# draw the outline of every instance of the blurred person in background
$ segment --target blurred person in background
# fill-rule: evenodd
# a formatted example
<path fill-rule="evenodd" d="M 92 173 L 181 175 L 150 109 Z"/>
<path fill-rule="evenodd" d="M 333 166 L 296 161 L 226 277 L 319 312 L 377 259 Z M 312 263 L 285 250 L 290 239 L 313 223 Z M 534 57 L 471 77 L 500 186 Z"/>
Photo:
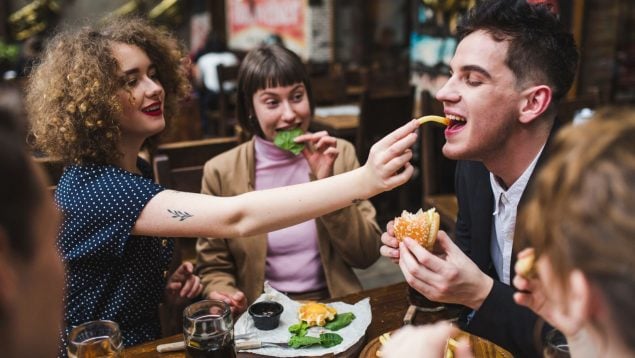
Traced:
<path fill-rule="evenodd" d="M 238 65 L 239 61 L 235 54 L 229 51 L 221 38 L 214 33 L 210 33 L 204 47 L 195 58 L 195 64 L 193 68 L 194 79 L 198 89 L 201 121 L 201 129 L 203 137 L 208 137 L 215 133 L 210 127 L 209 111 L 219 109 L 219 99 L 220 87 L 217 69 L 218 65 L 229 66 Z M 225 83 L 223 88 L 227 93 L 235 91 L 235 83 Z"/>
<path fill-rule="evenodd" d="M 14 117 L 13 113 L 0 106 L 0 176 L 2 180 L 0 187 L 0 345 L 3 351 L 3 357 L 15 358 L 30 357 L 54 357 L 58 347 L 58 333 L 62 322 L 64 275 L 62 262 L 56 249 L 55 244 L 61 218 L 46 187 L 45 175 L 30 159 L 26 151 L 24 138 L 20 135 L 22 128 L 15 124 L 24 119 Z"/>
<path fill-rule="evenodd" d="M 519 259 L 533 253 L 536 259 L 537 277 L 514 276 L 514 284 L 520 291 L 514 295 L 516 302 L 532 309 L 566 336 L 572 357 L 635 357 L 635 332 L 632 328 L 635 318 L 635 215 L 635 109 L 606 108 L 597 112 L 589 122 L 563 129 L 556 139 L 550 159 L 540 172 L 532 189 L 530 199 L 519 217 L 519 239 L 529 243 L 532 248 L 519 253 Z"/>

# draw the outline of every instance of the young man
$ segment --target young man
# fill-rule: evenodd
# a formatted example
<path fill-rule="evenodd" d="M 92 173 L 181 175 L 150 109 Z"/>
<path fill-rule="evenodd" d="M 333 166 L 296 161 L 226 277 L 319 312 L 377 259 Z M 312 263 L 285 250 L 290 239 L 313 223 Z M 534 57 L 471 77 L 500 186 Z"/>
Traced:
<path fill-rule="evenodd" d="M 540 356 L 535 337 L 536 316 L 530 311 L 515 304 L 510 282 L 516 249 L 513 244 L 517 208 L 535 169 L 545 157 L 545 148 L 553 131 L 558 102 L 564 97 L 574 79 L 578 56 L 572 36 L 564 30 L 547 6 L 531 5 L 525 0 L 493 0 L 479 2 L 458 29 L 460 42 L 451 63 L 452 76 L 435 97 L 443 103 L 446 116 L 452 120 L 445 132 L 447 142 L 442 150 L 447 157 L 458 160 L 456 175 L 456 189 L 459 205 L 455 244 L 445 233 L 440 232 L 437 245 L 440 252 L 430 253 L 408 238 L 401 246 L 392 235 L 392 223 L 388 224 L 388 232 L 383 235 L 381 253 L 398 262 L 408 283 L 431 300 L 465 305 L 469 309 L 461 320 L 466 330 L 497 343 L 517 356 Z"/>

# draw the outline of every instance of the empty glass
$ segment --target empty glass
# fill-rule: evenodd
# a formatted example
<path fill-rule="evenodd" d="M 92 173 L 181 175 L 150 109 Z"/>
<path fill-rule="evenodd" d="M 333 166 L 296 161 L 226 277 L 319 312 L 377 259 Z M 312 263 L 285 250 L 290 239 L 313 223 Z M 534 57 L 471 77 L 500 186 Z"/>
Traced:
<path fill-rule="evenodd" d="M 233 322 L 229 305 L 222 301 L 218 300 L 203 300 L 190 305 L 183 311 L 183 331 L 186 348 L 186 356 L 192 358 L 198 358 L 202 357 L 211 358 L 236 358 L 233 333 Z"/>
<path fill-rule="evenodd" d="M 544 351 L 544 357 L 549 358 L 567 358 L 571 357 L 569 351 L 569 347 L 565 336 L 558 329 L 553 329 L 547 333 L 545 346 Z"/>
<path fill-rule="evenodd" d="M 70 358 L 118 358 L 122 356 L 123 345 L 121 333 L 118 325 L 116 322 L 105 320 L 87 322 L 75 327 L 69 335 L 67 351 Z"/>

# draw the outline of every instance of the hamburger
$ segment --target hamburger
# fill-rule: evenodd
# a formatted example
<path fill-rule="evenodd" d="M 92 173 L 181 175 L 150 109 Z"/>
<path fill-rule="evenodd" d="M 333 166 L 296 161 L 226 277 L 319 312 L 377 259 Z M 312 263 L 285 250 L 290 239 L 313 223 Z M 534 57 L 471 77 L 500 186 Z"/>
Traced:
<path fill-rule="evenodd" d="M 435 208 L 432 208 L 424 212 L 421 208 L 414 214 L 404 210 L 400 217 L 395 218 L 393 227 L 395 236 L 399 241 L 403 241 L 405 237 L 409 237 L 415 240 L 425 248 L 431 250 L 436 239 L 440 223 L 440 217 Z"/>

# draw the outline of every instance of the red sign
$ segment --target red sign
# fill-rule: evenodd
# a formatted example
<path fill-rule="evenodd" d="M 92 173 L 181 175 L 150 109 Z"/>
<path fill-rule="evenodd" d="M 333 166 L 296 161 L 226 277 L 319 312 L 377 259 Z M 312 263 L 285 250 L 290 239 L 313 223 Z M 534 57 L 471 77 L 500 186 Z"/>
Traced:
<path fill-rule="evenodd" d="M 228 37 L 229 47 L 237 49 L 248 50 L 260 44 L 263 40 L 272 35 L 278 35 L 283 39 L 285 45 L 299 54 L 303 55 L 306 51 L 307 5 L 306 0 L 226 0 Z"/>

